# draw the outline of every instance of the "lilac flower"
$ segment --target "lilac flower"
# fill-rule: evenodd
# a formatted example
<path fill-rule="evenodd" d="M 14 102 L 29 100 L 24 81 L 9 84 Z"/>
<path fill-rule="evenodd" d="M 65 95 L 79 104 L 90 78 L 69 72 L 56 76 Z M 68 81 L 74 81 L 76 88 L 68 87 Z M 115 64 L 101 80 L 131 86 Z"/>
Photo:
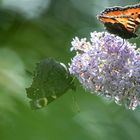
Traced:
<path fill-rule="evenodd" d="M 77 36 L 72 42 L 72 46 L 71 50 L 75 50 L 77 55 L 73 58 L 69 68 L 70 73 L 76 76 L 79 80 L 83 87 L 92 93 L 95 93 L 99 95 L 102 95 L 108 98 L 113 99 L 114 99 L 117 104 L 124 104 L 130 109 L 134 110 L 140 103 L 140 57 L 139 52 L 134 44 L 131 44 L 127 41 L 119 37 L 106 32 L 93 32 L 92 34 L 91 32 L 91 37 L 90 42 L 86 42 L 86 38 L 80 40 Z"/>

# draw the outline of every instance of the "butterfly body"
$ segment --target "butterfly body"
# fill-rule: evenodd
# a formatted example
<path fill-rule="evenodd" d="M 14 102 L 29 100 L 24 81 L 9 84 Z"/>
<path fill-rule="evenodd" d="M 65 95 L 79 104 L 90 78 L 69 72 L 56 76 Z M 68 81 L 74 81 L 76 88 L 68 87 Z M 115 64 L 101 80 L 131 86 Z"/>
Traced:
<path fill-rule="evenodd" d="M 122 7 L 118 7 L 108 8 L 103 11 L 98 17 L 98 18 L 104 25 L 109 32 L 117 35 L 123 38 L 128 39 L 133 37 L 137 37 L 137 36 L 136 32 L 140 24 L 140 4 L 137 4 L 137 5 Z"/>

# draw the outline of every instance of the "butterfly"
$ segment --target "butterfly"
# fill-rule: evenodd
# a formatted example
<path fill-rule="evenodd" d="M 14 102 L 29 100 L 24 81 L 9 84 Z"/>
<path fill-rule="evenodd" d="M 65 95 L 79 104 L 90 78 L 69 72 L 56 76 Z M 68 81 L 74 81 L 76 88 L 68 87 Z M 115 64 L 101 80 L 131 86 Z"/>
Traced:
<path fill-rule="evenodd" d="M 140 4 L 136 4 L 138 5 L 131 5 L 123 7 L 114 7 L 105 9 L 100 15 L 97 15 L 97 18 L 103 23 L 106 28 L 107 31 L 113 34 L 115 34 L 125 39 L 129 39 L 133 37 L 135 37 L 134 38 L 138 36 L 136 33 L 137 30 L 140 24 Z"/>

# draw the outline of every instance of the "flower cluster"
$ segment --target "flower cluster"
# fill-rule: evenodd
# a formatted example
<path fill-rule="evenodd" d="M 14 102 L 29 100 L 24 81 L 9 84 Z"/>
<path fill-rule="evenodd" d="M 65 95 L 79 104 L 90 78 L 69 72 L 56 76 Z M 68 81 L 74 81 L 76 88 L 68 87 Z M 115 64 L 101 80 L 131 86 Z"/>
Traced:
<path fill-rule="evenodd" d="M 124 104 L 130 109 L 134 110 L 140 103 L 140 54 L 135 45 L 131 44 L 127 41 L 119 37 L 106 32 L 93 32 L 92 34 L 91 32 L 91 37 L 90 42 L 86 42 L 86 38 L 82 39 L 75 37 L 72 42 L 72 46 L 71 50 L 75 50 L 77 55 L 73 58 L 69 68 L 70 73 L 76 76 L 84 87 L 86 89 L 93 93 L 104 96 L 111 99 L 114 99 L 117 104 Z"/>

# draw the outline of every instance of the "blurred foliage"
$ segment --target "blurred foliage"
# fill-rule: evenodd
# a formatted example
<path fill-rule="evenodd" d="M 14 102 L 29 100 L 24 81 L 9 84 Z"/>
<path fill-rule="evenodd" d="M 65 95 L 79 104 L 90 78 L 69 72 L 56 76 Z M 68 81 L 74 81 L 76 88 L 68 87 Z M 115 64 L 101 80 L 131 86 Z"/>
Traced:
<path fill-rule="evenodd" d="M 31 72 L 33 71 L 36 65 L 35 64 L 46 58 L 51 57 L 66 64 L 69 63 L 73 54 L 70 51 L 71 41 L 74 36 L 85 37 L 89 37 L 89 33 L 93 31 L 104 31 L 103 27 L 96 18 L 96 14 L 103 10 L 107 7 L 119 5 L 123 6 L 140 2 L 139 0 L 120 0 L 116 1 L 112 0 L 87 0 L 89 1 L 81 0 L 51 0 L 45 8 L 43 7 L 41 12 L 35 16 L 27 16 L 28 13 L 21 12 L 20 8 L 11 8 L 10 3 L 16 3 L 16 0 L 0 0 L 0 6 L 0 121 L 0 138 L 3 140 L 39 140 L 37 139 L 46 140 L 86 140 L 106 140 L 110 139 L 117 140 L 134 140 L 140 137 L 139 128 L 140 130 L 140 108 L 134 111 L 126 110 L 124 107 L 118 106 L 110 101 L 107 101 L 100 97 L 85 92 L 82 87 L 78 87 L 77 92 L 69 91 L 45 108 L 40 110 L 31 110 L 25 90 L 31 84 L 32 78 Z M 130 40 L 131 42 L 136 42 L 138 47 L 140 44 L 139 38 Z M 32 5 L 33 0 L 28 0 L 29 4 L 25 4 L 22 6 L 28 6 Z M 9 5 L 3 5 L 4 1 L 9 2 Z M 39 0 L 34 0 L 34 6 L 36 1 L 39 2 Z M 26 0 L 22 0 L 22 2 L 27 2 Z"/>

